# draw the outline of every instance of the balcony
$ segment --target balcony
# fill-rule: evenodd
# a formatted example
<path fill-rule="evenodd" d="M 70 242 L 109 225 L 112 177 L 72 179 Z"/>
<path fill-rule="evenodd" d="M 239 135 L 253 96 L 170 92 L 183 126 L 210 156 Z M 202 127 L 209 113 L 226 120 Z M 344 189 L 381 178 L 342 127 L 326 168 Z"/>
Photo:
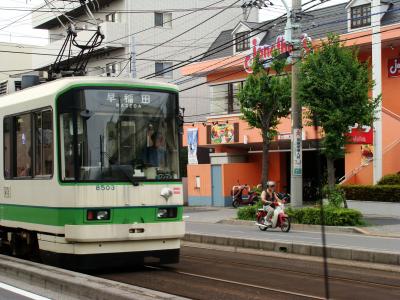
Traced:
<path fill-rule="evenodd" d="M 102 31 L 105 37 L 101 45 L 95 49 L 95 52 L 102 51 L 106 51 L 126 47 L 129 43 L 128 31 L 128 27 L 126 23 L 103 22 L 100 25 Z M 65 38 L 61 38 L 54 41 L 43 47 L 38 52 L 44 53 L 50 55 L 33 55 L 33 69 L 41 69 L 45 68 L 54 62 L 55 59 L 64 42 Z M 95 31 L 79 31 L 78 33 L 77 40 L 80 44 L 84 44 L 91 38 Z M 73 46 L 72 49 L 74 54 L 79 53 L 79 49 Z"/>
<path fill-rule="evenodd" d="M 64 23 L 68 23 L 68 20 L 61 13 L 68 13 L 68 16 L 72 18 L 76 18 L 85 14 L 84 8 L 80 4 L 78 1 L 66 1 L 58 0 L 56 1 L 50 1 L 52 5 L 51 7 L 45 6 L 42 9 L 43 3 L 38 6 L 32 7 L 32 10 L 38 10 L 33 12 L 32 17 L 32 27 L 36 29 L 50 29 L 56 26 L 60 25 L 56 17 L 59 17 Z M 111 0 L 93 0 L 93 5 L 89 4 L 89 8 L 94 12 L 93 7 L 102 7 L 107 4 L 113 1 Z"/>

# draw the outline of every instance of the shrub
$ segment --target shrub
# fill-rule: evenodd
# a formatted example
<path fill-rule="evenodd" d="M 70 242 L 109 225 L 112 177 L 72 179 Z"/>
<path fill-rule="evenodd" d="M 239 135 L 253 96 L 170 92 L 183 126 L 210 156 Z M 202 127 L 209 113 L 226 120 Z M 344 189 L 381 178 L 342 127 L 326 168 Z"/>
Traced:
<path fill-rule="evenodd" d="M 400 185 L 377 185 L 373 186 L 367 185 L 348 185 L 339 187 L 345 191 L 346 199 L 353 200 L 372 201 L 393 202 L 400 202 Z"/>
<path fill-rule="evenodd" d="M 383 176 L 379 182 L 378 181 L 377 185 L 400 185 L 400 174 L 398 173 L 396 174 L 391 174 Z"/>
<path fill-rule="evenodd" d="M 256 215 L 258 208 L 261 208 L 262 206 L 261 202 L 258 202 L 257 205 L 252 206 L 248 206 L 242 207 L 237 210 L 237 218 L 241 220 L 256 220 Z"/>
<path fill-rule="evenodd" d="M 329 206 L 324 206 L 325 225 L 332 226 L 351 226 L 364 225 L 362 218 L 362 214 L 358 211 L 353 209 L 337 208 L 327 205 Z M 302 224 L 321 225 L 321 207 L 306 207 L 297 209 L 290 208 L 286 210 L 288 214 L 294 222 Z"/>
<path fill-rule="evenodd" d="M 323 190 L 324 198 L 325 196 L 328 200 L 329 206 L 337 208 L 343 207 L 343 205 L 345 201 L 345 194 L 343 190 L 339 187 L 335 186 L 332 188 L 328 187 L 330 186 L 325 186 Z"/>

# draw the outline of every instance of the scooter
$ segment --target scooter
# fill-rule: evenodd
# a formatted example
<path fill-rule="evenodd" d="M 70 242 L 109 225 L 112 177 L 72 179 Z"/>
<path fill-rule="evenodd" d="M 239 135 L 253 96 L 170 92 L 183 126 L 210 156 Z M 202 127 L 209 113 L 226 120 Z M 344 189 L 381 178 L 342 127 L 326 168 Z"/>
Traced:
<path fill-rule="evenodd" d="M 257 216 L 256 214 L 256 219 L 257 221 L 255 225 L 258 226 L 261 231 L 265 231 L 269 228 L 275 228 L 279 227 L 283 232 L 289 232 L 290 228 L 291 228 L 291 224 L 289 216 L 285 213 L 284 208 L 285 210 L 285 202 L 287 201 L 281 201 L 281 203 L 276 202 L 272 203 L 275 208 L 274 213 L 271 219 L 271 222 L 268 226 L 266 218 L 268 212 L 263 209 L 258 209 Z"/>
<path fill-rule="evenodd" d="M 253 205 L 257 203 L 259 199 L 259 196 L 257 190 L 251 191 L 249 186 L 246 184 L 243 185 L 241 185 L 233 186 L 232 191 L 232 206 L 236 208 L 240 206 L 241 205 Z M 246 191 L 248 191 L 248 193 L 247 197 L 242 194 Z"/>

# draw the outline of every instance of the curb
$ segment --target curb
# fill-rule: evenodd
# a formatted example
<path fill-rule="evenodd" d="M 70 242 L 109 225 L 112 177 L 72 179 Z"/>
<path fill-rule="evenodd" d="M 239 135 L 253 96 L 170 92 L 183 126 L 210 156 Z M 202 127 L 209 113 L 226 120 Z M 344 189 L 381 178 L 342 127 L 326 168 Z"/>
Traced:
<path fill-rule="evenodd" d="M 365 231 L 360 230 L 358 227 L 342 226 L 325 226 L 325 228 L 326 232 L 337 233 L 353 233 L 370 234 Z M 302 224 L 292 223 L 291 226 L 292 230 L 305 231 L 321 231 L 321 227 L 320 225 L 316 225 Z M 237 225 L 254 226 L 255 222 L 255 221 L 242 220 L 232 219 L 226 219 L 218 222 L 216 222 L 220 224 Z"/>
<path fill-rule="evenodd" d="M 325 231 L 329 233 L 344 233 L 361 234 L 371 236 L 383 237 L 396 238 L 400 238 L 400 234 L 390 233 L 374 232 L 370 231 L 363 227 L 339 226 L 325 226 Z M 303 231 L 321 232 L 321 225 L 316 225 L 302 224 L 292 223 L 291 226 L 292 230 Z M 232 219 L 226 219 L 216 222 L 219 224 L 235 225 L 254 226 L 255 221 L 242 220 Z"/>
<path fill-rule="evenodd" d="M 180 300 L 184 298 L 164 293 L 113 281 L 58 268 L 2 255 L 0 255 L 0 281 L 13 286 L 22 287 L 26 290 L 53 299 L 60 299 L 67 300 L 71 299 L 98 300 L 148 300 L 152 299 L 161 300 Z"/>
<path fill-rule="evenodd" d="M 230 238 L 232 237 L 216 236 L 187 233 L 183 240 L 187 242 L 227 246 L 277 252 L 322 257 L 323 255 L 323 247 L 321 246 L 306 244 L 298 244 L 286 242 L 263 241 L 252 239 Z M 400 265 L 400 253 L 388 252 L 380 252 L 334 247 L 327 247 L 327 257 L 329 258 L 349 260 L 365 262 L 395 265 Z"/>

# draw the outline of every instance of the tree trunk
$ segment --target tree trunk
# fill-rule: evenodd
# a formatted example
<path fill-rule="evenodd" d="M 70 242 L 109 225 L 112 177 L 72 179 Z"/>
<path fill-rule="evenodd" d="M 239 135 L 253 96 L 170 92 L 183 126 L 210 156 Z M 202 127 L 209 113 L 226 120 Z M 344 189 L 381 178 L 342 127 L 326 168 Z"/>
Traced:
<path fill-rule="evenodd" d="M 336 183 L 335 174 L 334 159 L 330 158 L 327 157 L 327 168 L 328 180 L 328 184 L 329 188 L 334 188 Z"/>
<path fill-rule="evenodd" d="M 332 189 L 335 187 L 336 181 L 335 174 L 334 159 L 328 158 L 327 159 L 327 164 L 328 182 L 328 186 L 331 190 Z M 344 198 L 343 204 L 345 208 L 348 208 L 346 198 Z"/>
<path fill-rule="evenodd" d="M 270 141 L 267 139 L 263 138 L 263 145 L 262 149 L 263 153 L 262 164 L 262 183 L 263 189 L 266 189 L 269 175 L 269 153 Z"/>

